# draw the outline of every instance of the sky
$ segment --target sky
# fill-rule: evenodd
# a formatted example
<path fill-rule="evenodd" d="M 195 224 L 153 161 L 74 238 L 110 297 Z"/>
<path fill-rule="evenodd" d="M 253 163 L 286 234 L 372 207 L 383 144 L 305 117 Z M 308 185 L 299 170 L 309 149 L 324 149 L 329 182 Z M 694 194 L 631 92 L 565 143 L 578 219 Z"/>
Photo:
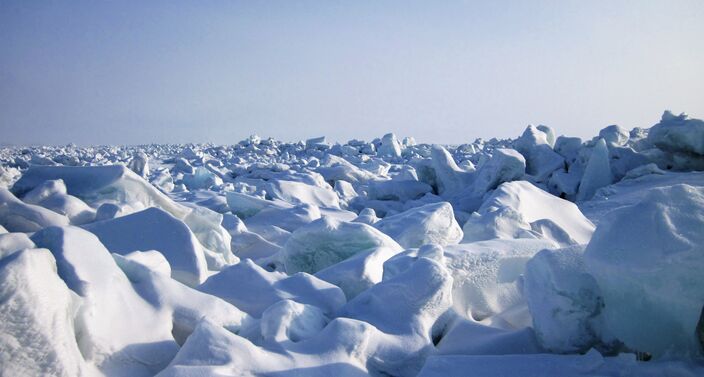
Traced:
<path fill-rule="evenodd" d="M 127 144 L 205 142 L 232 144 L 253 134 L 292 142 L 325 135 L 329 140 L 343 142 L 353 138 L 369 140 L 390 132 L 422 142 L 457 144 L 482 138 L 519 136 L 529 123 L 553 126 L 557 133 L 588 138 L 610 123 L 627 128 L 653 126 L 666 109 L 704 119 L 704 1 L 632 1 L 296 1 L 0 1 L 0 143 L 29 144 Z"/>

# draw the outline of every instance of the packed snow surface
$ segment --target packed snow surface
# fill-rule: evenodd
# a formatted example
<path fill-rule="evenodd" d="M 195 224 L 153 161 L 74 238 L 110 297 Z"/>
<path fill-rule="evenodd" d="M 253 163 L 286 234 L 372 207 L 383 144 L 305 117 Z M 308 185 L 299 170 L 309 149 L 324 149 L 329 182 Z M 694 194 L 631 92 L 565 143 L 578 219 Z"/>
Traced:
<path fill-rule="evenodd" d="M 14 376 L 483 376 L 704 375 L 704 154 L 704 122 L 666 111 L 654 127 L 629 130 L 611 124 L 589 140 L 558 135 L 550 126 L 530 126 L 514 140 L 480 140 L 458 145 L 428 145 L 390 133 L 370 142 L 352 140 L 340 145 L 320 136 L 292 144 L 254 136 L 233 145 L 45 146 L 0 148 L 0 375 Z"/>

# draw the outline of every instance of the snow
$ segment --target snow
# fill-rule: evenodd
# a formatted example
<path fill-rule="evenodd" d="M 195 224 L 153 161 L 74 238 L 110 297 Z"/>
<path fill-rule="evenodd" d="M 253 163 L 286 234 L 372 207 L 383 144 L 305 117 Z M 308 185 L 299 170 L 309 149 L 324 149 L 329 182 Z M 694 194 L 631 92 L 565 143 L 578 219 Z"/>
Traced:
<path fill-rule="evenodd" d="M 423 377 L 438 376 L 466 376 L 468 371 L 472 371 L 472 375 L 487 376 L 553 376 L 557 375 L 566 376 L 615 376 L 620 375 L 657 376 L 669 375 L 686 376 L 696 376 L 704 371 L 701 365 L 671 361 L 640 363 L 636 361 L 635 355 L 620 355 L 616 357 L 602 357 L 597 351 L 593 350 L 584 355 L 563 355 L 541 354 L 536 355 L 444 356 L 433 356 L 429 357 L 423 369 L 417 376 Z"/>
<path fill-rule="evenodd" d="M 439 145 L 433 145 L 431 152 L 431 165 L 434 176 L 434 180 L 437 191 L 440 195 L 452 195 L 462 191 L 472 177 L 470 173 L 465 171 L 458 167 L 453 158 L 445 148 Z"/>
<path fill-rule="evenodd" d="M 617 125 L 611 125 L 606 127 L 599 131 L 599 137 L 603 138 L 608 145 L 617 146 L 622 146 L 626 144 L 630 136 L 628 131 Z"/>
<path fill-rule="evenodd" d="M 67 193 L 82 199 L 91 205 L 96 206 L 104 202 L 114 202 L 128 204 L 134 207 L 140 206 L 144 208 L 154 206 L 161 208 L 178 217 L 185 216 L 186 210 L 172 201 L 162 193 L 124 166 L 120 165 L 110 165 L 106 166 L 83 166 L 79 167 L 67 166 L 31 166 L 13 186 L 13 192 L 20 196 L 30 191 L 48 180 L 62 179 L 67 189 Z"/>
<path fill-rule="evenodd" d="M 445 355 L 499 355 L 522 354 L 536 354 L 542 351 L 532 328 L 526 327 L 519 329 L 503 329 L 487 326 L 477 322 L 463 318 L 457 317 L 447 326 L 437 347 L 438 354 Z M 472 343 L 466 340 L 473 339 Z"/>
<path fill-rule="evenodd" d="M 564 159 L 552 149 L 555 142 L 554 135 L 550 129 L 543 127 L 537 127 L 530 125 L 526 129 L 521 137 L 516 140 L 514 145 L 516 150 L 524 156 L 526 161 L 526 173 L 532 175 L 539 181 L 543 181 L 554 171 L 564 166 Z"/>
<path fill-rule="evenodd" d="M 136 146 L 0 146 L 0 375 L 193 376 L 216 375 L 327 376 L 602 375 L 704 375 L 703 267 L 704 191 L 702 121 L 666 112 L 655 127 L 627 130 L 617 125 L 604 126 L 591 140 L 565 136 L 547 125 L 528 126 L 518 138 L 460 141 L 458 145 L 432 145 L 390 133 L 370 141 L 356 140 L 340 143 L 322 137 L 290 143 L 254 135 L 236 144 L 147 144 Z"/>

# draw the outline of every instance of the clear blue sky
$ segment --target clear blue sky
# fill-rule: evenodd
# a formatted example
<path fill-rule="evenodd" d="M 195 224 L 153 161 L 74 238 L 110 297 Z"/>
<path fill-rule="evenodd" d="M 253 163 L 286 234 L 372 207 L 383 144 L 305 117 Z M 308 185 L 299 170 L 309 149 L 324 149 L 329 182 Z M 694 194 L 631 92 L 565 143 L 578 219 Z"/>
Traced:
<path fill-rule="evenodd" d="M 354 137 L 370 139 L 390 131 L 426 142 L 457 143 L 492 137 L 518 136 L 528 123 L 551 125 L 561 134 L 591 136 L 606 125 L 617 123 L 623 127 L 652 126 L 665 108 L 704 118 L 704 1 L 682 1 L 246 1 L 0 1 L 0 143 L 137 144 L 151 142 L 197 142 L 234 143 L 253 133 L 291 141 L 322 135 L 342 142 Z"/>

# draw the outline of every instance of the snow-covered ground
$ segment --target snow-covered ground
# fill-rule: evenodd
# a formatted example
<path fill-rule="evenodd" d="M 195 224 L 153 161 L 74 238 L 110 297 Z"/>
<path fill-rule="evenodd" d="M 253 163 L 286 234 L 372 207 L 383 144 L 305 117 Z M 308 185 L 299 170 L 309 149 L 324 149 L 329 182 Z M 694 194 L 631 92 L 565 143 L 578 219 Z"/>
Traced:
<path fill-rule="evenodd" d="M 704 122 L 665 112 L 659 123 L 648 129 L 605 128 L 591 140 L 560 136 L 547 126 L 530 126 L 515 140 L 482 140 L 451 146 L 421 144 L 389 134 L 370 142 L 352 140 L 341 146 L 319 138 L 293 144 L 253 136 L 234 145 L 52 146 L 0 148 L 0 376 L 152 376 L 455 376 L 704 375 L 704 171 Z"/>

